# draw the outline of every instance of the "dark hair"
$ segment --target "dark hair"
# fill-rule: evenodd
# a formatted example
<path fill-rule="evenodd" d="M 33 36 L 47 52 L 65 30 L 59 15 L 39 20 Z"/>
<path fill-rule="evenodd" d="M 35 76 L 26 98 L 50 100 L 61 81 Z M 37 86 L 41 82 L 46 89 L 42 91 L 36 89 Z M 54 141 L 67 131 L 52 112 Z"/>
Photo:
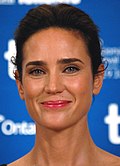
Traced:
<path fill-rule="evenodd" d="M 22 80 L 22 69 L 23 51 L 23 47 L 25 42 L 30 36 L 39 31 L 51 27 L 57 27 L 65 29 L 79 32 L 84 38 L 87 47 L 89 52 L 89 55 L 91 59 L 91 64 L 92 68 L 93 76 L 98 73 L 98 68 L 99 66 L 102 62 L 101 50 L 98 32 L 98 28 L 87 14 L 81 10 L 75 7 L 65 4 L 58 4 L 56 5 L 42 5 L 35 8 L 31 9 L 21 21 L 15 33 L 15 41 L 16 45 L 17 53 L 14 63 L 16 66 L 19 73 L 20 80 Z"/>

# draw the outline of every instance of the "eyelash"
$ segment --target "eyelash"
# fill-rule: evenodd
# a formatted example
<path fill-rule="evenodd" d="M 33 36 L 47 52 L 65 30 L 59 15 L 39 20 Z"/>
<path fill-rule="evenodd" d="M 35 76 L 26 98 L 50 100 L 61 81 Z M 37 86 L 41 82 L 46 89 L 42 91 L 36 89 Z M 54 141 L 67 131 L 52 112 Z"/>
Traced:
<path fill-rule="evenodd" d="M 28 73 L 31 75 L 36 76 L 45 74 L 45 71 L 42 70 L 38 68 L 34 69 L 33 69 Z"/>
<path fill-rule="evenodd" d="M 70 74 L 75 73 L 80 70 L 80 68 L 75 66 L 69 66 L 65 68 L 63 72 L 64 73 Z"/>
<path fill-rule="evenodd" d="M 71 74 L 73 74 L 79 71 L 81 69 L 79 67 L 73 66 L 69 66 L 65 68 L 62 73 Z M 31 69 L 29 73 L 30 75 L 35 76 L 40 76 L 45 74 L 47 73 L 43 70 L 38 68 L 34 69 Z"/>

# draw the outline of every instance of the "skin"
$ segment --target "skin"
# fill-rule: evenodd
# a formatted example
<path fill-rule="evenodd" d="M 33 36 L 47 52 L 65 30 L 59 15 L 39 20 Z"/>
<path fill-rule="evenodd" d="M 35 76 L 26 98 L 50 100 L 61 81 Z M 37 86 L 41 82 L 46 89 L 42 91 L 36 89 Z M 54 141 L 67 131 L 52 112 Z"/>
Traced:
<path fill-rule="evenodd" d="M 97 166 L 108 166 L 117 166 L 118 162 L 118 158 L 96 147 L 91 138 L 87 123 L 87 117 L 92 101 L 92 96 L 99 93 L 102 86 L 103 78 L 103 72 L 95 76 L 93 81 L 93 76 L 91 68 L 91 62 L 88 51 L 83 38 L 70 31 L 65 30 L 58 28 L 49 28 L 49 29 L 38 32 L 33 35 L 25 42 L 23 50 L 24 56 L 22 67 L 23 71 L 22 76 L 22 82 L 17 79 L 16 81 L 21 99 L 25 100 L 28 111 L 36 124 L 36 138 L 35 145 L 30 153 L 29 153 L 20 159 L 8 165 L 11 166 L 18 166 L 27 164 L 29 166 L 73 166 Z M 100 65 L 99 70 L 104 69 L 103 65 Z M 19 76 L 18 72 L 16 70 L 16 76 Z"/>

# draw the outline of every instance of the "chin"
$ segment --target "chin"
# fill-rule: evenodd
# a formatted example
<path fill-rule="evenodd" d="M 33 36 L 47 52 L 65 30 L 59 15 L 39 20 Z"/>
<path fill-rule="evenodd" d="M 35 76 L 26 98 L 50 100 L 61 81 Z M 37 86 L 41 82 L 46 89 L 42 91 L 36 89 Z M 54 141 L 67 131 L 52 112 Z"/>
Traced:
<path fill-rule="evenodd" d="M 39 126 L 45 127 L 43 128 L 48 130 L 49 128 L 49 130 L 58 131 L 56 132 L 64 130 L 70 127 L 72 125 L 68 123 L 67 123 L 64 121 L 59 121 L 53 120 L 55 121 L 49 121 L 41 123 L 39 123 Z"/>

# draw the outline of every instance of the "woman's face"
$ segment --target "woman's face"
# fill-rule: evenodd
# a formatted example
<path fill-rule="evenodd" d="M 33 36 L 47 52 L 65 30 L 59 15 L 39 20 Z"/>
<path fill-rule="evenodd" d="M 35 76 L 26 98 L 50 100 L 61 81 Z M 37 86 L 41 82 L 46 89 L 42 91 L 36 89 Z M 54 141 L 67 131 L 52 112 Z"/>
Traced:
<path fill-rule="evenodd" d="M 87 48 L 84 41 L 82 37 L 76 36 L 73 32 L 65 30 L 58 28 L 48 28 L 50 29 L 40 31 L 33 35 L 28 39 L 24 45 L 23 51 L 24 55 L 22 66 L 23 73 L 22 74 L 22 84 L 18 79 L 17 82 L 19 93 L 22 99 L 25 100 L 28 111 L 31 116 L 36 123 L 45 127 L 50 128 L 55 130 L 59 130 L 73 125 L 81 121 L 87 114 L 90 108 L 93 94 L 98 94 L 100 90 L 102 82 L 102 76 L 96 76 L 94 81 L 91 68 L 91 62 Z"/>

